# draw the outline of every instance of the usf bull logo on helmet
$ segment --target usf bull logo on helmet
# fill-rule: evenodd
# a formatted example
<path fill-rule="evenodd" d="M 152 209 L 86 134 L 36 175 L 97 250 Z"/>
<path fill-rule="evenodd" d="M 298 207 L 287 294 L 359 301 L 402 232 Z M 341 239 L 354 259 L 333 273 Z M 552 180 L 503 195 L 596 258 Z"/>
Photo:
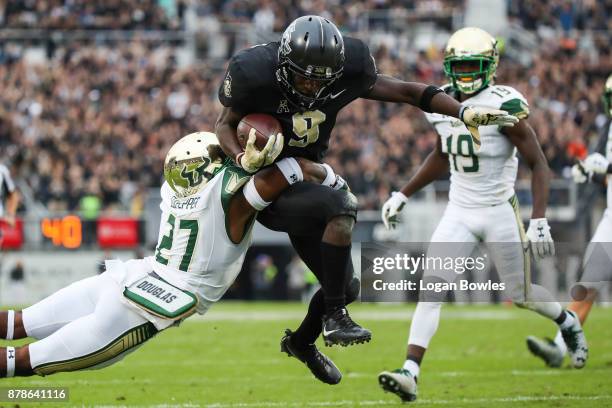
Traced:
<path fill-rule="evenodd" d="M 196 132 L 183 137 L 172 146 L 167 155 L 164 164 L 164 177 L 166 181 L 178 197 L 184 198 L 194 194 L 201 190 L 208 182 L 223 166 L 223 160 L 219 157 L 211 157 L 210 151 L 209 147 L 220 144 L 214 133 L 206 132 Z"/>
<path fill-rule="evenodd" d="M 494 78 L 499 59 L 496 40 L 484 30 L 473 27 L 468 27 L 459 30 L 452 35 L 449 40 L 445 50 L 444 63 L 444 70 L 445 74 L 449 79 L 452 87 L 457 90 L 465 94 L 472 94 L 486 87 Z M 462 65 L 473 67 L 468 71 L 457 68 Z"/>

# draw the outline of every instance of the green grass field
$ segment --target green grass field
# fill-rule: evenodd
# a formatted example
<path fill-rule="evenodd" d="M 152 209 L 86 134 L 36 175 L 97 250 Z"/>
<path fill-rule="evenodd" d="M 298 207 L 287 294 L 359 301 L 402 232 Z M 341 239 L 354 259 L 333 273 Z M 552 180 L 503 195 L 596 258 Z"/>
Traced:
<path fill-rule="evenodd" d="M 397 398 L 380 390 L 376 380 L 379 370 L 398 368 L 403 362 L 412 306 L 390 305 L 354 305 L 350 308 L 355 319 L 373 331 L 373 342 L 349 348 L 325 348 L 326 353 L 332 357 L 344 374 L 342 382 L 335 386 L 318 383 L 301 363 L 279 352 L 279 341 L 285 327 L 295 328 L 305 309 L 305 305 L 285 303 L 220 303 L 204 318 L 196 317 L 187 321 L 179 328 L 174 328 L 160 334 L 124 360 L 104 370 L 61 374 L 48 377 L 3 380 L 2 386 L 56 386 L 69 387 L 71 406 L 172 406 L 221 408 L 278 407 L 387 407 L 402 406 Z M 420 378 L 417 406 L 482 407 L 502 406 L 559 407 L 596 407 L 612 406 L 612 310 L 596 307 L 589 318 L 586 330 L 590 348 L 590 360 L 583 370 L 549 369 L 530 355 L 525 346 L 525 337 L 529 334 L 554 336 L 554 325 L 535 314 L 507 306 L 445 306 L 438 332 L 425 359 Z M 0 403 L 5 408 L 14 404 Z M 51 407 L 50 402 L 39 406 Z M 33 405 L 20 403 L 20 407 Z"/>

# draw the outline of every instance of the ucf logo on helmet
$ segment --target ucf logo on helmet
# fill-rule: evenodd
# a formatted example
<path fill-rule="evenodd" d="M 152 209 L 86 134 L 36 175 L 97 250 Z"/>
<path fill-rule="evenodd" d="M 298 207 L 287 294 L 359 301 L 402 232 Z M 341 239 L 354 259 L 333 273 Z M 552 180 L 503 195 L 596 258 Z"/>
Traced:
<path fill-rule="evenodd" d="M 292 49 L 290 45 L 291 35 L 295 30 L 295 20 L 285 31 L 281 40 L 281 44 L 280 45 L 279 50 L 282 55 L 287 55 L 291 53 Z"/>

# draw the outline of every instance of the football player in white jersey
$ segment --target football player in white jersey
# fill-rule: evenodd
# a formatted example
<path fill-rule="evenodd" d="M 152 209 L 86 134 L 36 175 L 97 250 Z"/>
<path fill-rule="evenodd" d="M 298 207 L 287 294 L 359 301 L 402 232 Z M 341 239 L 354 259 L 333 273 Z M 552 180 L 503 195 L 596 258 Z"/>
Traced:
<path fill-rule="evenodd" d="M 565 311 L 546 289 L 530 283 L 529 268 L 529 246 L 534 256 L 539 258 L 554 254 L 554 244 L 545 215 L 549 186 L 549 168 L 534 132 L 526 120 L 529 114 L 528 102 L 516 89 L 493 83 L 498 60 L 496 40 L 486 32 L 477 28 L 464 28 L 451 35 L 445 50 L 444 71 L 450 82 L 443 89 L 466 106 L 479 106 L 504 110 L 520 119 L 519 123 L 512 127 L 485 126 L 479 128 L 480 138 L 473 137 L 464 125 L 451 117 L 429 113 L 426 118 L 434 126 L 439 137 L 435 149 L 401 191 L 393 193 L 383 206 L 382 217 L 387 228 L 395 226 L 398 214 L 414 193 L 447 173 L 450 167 L 451 183 L 447 208 L 431 239 L 428 256 L 444 251 L 444 256 L 469 257 L 479 241 L 487 243 L 501 279 L 505 284 L 506 292 L 518 306 L 530 309 L 557 323 L 562 330 L 563 336 L 575 346 L 570 352 L 575 367 L 584 365 L 587 357 L 587 345 L 577 317 L 571 312 Z M 393 392 L 405 401 L 416 400 L 420 365 L 430 341 L 437 329 L 442 303 L 446 297 L 446 292 L 435 293 L 422 291 L 412 320 L 408 342 L 407 357 L 403 367 L 392 372 L 384 371 L 379 376 L 379 384 L 386 391 Z M 533 211 L 528 230 L 525 234 L 518 210 L 518 202 L 514 190 L 518 164 L 516 153 L 517 149 L 532 170 Z M 457 274 L 425 268 L 423 281 L 433 283 L 454 281 Z"/>
<path fill-rule="evenodd" d="M 605 113 L 609 117 L 606 126 L 602 129 L 604 133 L 602 139 L 605 150 L 605 156 L 598 152 L 592 153 L 583 161 L 573 166 L 572 173 L 575 183 L 582 183 L 590 182 L 607 185 L 607 207 L 586 251 L 583 264 L 583 273 L 580 284 L 575 285 L 574 300 L 567 308 L 574 311 L 582 324 L 584 324 L 600 288 L 609 284 L 612 280 L 612 168 L 611 164 L 612 160 L 612 75 L 610 75 L 605 84 L 603 97 Z M 527 337 L 527 346 L 533 354 L 543 359 L 549 367 L 561 367 L 568 348 L 559 330 L 554 340 L 542 339 L 532 336 Z"/>
<path fill-rule="evenodd" d="M 252 175 L 237 167 L 222 152 L 215 133 L 199 132 L 185 136 L 173 145 L 166 157 L 164 168 L 165 182 L 161 188 L 162 217 L 158 244 L 154 256 L 124 262 L 117 260 L 106 261 L 106 272 L 74 283 L 21 311 L 0 311 L 0 337 L 8 340 L 32 337 L 35 341 L 23 347 L 0 347 L 0 377 L 46 375 L 61 372 L 104 367 L 117 361 L 163 330 L 178 323 L 195 312 L 202 314 L 226 292 L 238 274 L 251 241 L 252 226 L 257 213 L 268 205 L 289 185 L 302 181 L 308 181 L 341 187 L 343 182 L 329 166 L 312 163 L 305 159 L 286 158 Z M 282 144 L 282 135 L 272 136 L 261 153 L 254 148 L 255 135 L 252 131 L 246 151 L 265 155 L 277 143 Z"/>

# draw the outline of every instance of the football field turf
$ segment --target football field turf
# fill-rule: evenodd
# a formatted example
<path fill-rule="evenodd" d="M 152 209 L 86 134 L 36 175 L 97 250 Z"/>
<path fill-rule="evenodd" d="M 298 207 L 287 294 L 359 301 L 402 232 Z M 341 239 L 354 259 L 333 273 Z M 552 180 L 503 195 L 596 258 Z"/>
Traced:
<path fill-rule="evenodd" d="M 342 382 L 334 387 L 319 383 L 301 363 L 279 352 L 279 341 L 285 328 L 295 328 L 306 309 L 305 305 L 293 303 L 234 303 L 224 302 L 214 307 L 206 317 L 193 317 L 180 327 L 163 332 L 121 362 L 103 370 L 59 374 L 48 377 L 2 380 L 1 386 L 60 386 L 69 388 L 71 406 L 168 406 L 221 408 L 280 407 L 402 407 L 395 395 L 383 393 L 376 382 L 380 370 L 398 368 L 402 364 L 413 305 L 351 305 L 354 320 L 373 330 L 373 342 L 348 348 L 323 348 L 343 372 Z M 612 407 L 612 309 L 595 306 L 585 329 L 590 347 L 590 359 L 583 370 L 549 369 L 530 355 L 525 346 L 525 337 L 530 334 L 554 336 L 555 326 L 533 313 L 508 306 L 452 306 L 444 305 L 439 329 L 425 358 L 419 383 L 419 400 L 412 405 L 423 407 L 491 407 L 495 406 L 566 407 Z M 44 407 L 69 405 L 42 403 Z M 16 405 L 0 402 L 0 406 L 11 407 Z M 28 403 L 19 403 L 20 407 L 34 406 Z"/>

